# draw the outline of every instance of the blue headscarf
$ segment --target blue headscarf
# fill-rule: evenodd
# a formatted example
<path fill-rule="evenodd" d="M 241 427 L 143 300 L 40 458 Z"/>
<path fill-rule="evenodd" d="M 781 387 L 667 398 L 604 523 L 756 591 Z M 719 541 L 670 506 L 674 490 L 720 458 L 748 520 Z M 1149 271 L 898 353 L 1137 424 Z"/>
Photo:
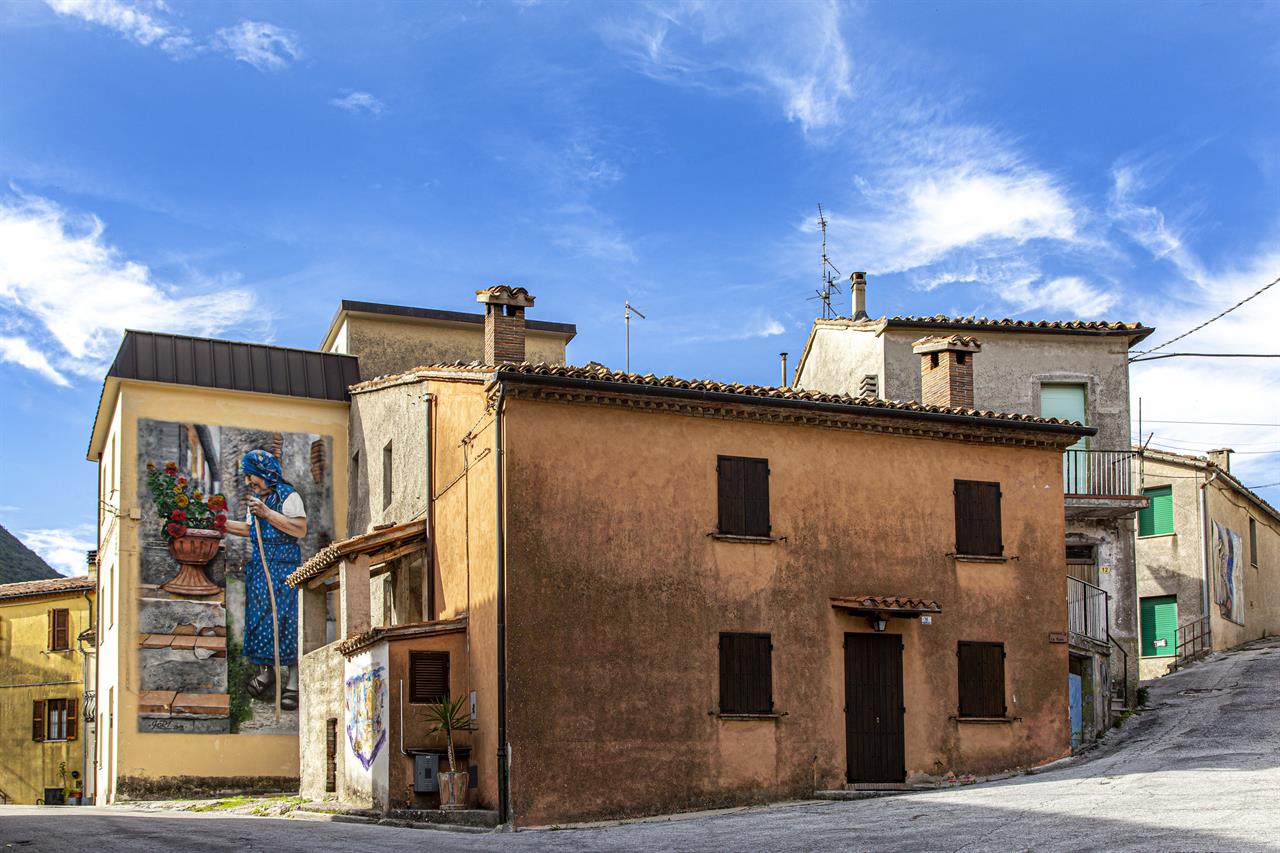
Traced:
<path fill-rule="evenodd" d="M 246 453 L 241 462 L 241 470 L 246 475 L 255 475 L 262 479 L 267 486 L 275 491 L 281 505 L 288 496 L 296 491 L 291 485 L 283 481 L 283 473 L 280 461 L 270 453 L 261 449 L 256 449 Z"/>

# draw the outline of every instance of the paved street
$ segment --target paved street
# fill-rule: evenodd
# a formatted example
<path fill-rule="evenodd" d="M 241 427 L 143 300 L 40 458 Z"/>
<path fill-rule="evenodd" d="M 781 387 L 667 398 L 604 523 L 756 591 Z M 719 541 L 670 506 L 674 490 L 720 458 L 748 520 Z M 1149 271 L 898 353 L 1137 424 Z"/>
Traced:
<path fill-rule="evenodd" d="M 1115 746 L 1107 746 L 1098 758 L 1054 771 L 961 789 L 841 803 L 801 803 L 683 819 L 594 828 L 474 835 L 287 819 L 135 811 L 123 808 L 0 808 L 0 844 L 4 849 L 136 851 L 306 850 L 310 852 L 363 850 L 669 850 L 692 851 L 753 850 L 965 850 L 1280 850 L 1280 639 L 1227 654 L 1155 683 L 1149 711 L 1128 724 Z"/>

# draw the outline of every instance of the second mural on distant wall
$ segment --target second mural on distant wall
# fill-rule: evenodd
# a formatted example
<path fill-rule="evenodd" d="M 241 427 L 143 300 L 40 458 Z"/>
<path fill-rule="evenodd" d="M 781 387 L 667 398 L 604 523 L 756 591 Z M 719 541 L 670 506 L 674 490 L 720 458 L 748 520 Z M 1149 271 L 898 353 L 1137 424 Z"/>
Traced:
<path fill-rule="evenodd" d="M 1242 539 L 1238 534 L 1218 522 L 1213 522 L 1212 526 L 1213 538 L 1211 552 L 1212 552 L 1215 600 L 1223 617 L 1237 624 L 1244 625 L 1244 618 L 1242 594 L 1242 561 L 1241 557 Z"/>
<path fill-rule="evenodd" d="M 155 732 L 251 733 L 296 734 L 298 694 L 298 599 L 284 579 L 320 548 L 332 541 L 332 439 L 323 435 L 145 420 L 139 422 L 138 447 L 142 506 L 139 619 L 139 730 Z"/>

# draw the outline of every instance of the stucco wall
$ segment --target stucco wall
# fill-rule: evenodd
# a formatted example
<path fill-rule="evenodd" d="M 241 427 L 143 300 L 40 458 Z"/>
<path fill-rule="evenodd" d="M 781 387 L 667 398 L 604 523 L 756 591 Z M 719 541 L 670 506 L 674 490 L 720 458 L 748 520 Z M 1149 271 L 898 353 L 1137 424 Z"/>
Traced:
<path fill-rule="evenodd" d="M 418 366 L 435 363 L 484 361 L 484 326 L 480 324 L 460 324 L 401 317 L 356 315 L 348 316 L 346 324 L 345 352 L 359 357 L 361 376 L 365 379 L 406 371 Z M 565 334 L 534 330 L 526 330 L 526 361 L 565 364 Z"/>
<path fill-rule="evenodd" d="M 884 355 L 880 342 L 873 331 L 818 326 L 814 330 L 810 351 L 803 365 L 797 367 L 796 387 L 807 389 L 858 396 L 862 379 L 867 375 L 876 375 L 880 396 L 890 399 L 904 399 L 890 396 L 885 384 Z"/>
<path fill-rule="evenodd" d="M 300 691 L 299 712 L 299 751 L 301 795 L 314 800 L 335 799 L 346 801 L 342 774 L 336 775 L 336 792 L 326 792 L 327 763 L 326 736 L 327 720 L 337 720 L 338 734 L 338 763 L 349 749 L 344 728 L 345 719 L 343 686 L 345 657 L 338 652 L 334 643 L 302 655 L 300 663 L 300 682 L 304 688 Z M 304 609 L 302 631 L 306 630 Z"/>
<path fill-rule="evenodd" d="M 892 619 L 888 629 L 904 639 L 906 765 L 910 778 L 1028 766 L 1068 752 L 1067 645 L 1050 643 L 1048 633 L 1066 631 L 1064 532 L 1061 460 L 1058 451 L 960 443 L 806 427 L 645 413 L 619 408 L 517 400 L 509 402 L 507 461 L 510 728 L 514 819 L 521 825 L 702 807 L 810 794 L 845 780 L 843 634 L 869 630 L 868 621 L 831 608 L 830 597 L 866 594 L 935 597 L 944 609 L 930 624 Z M 766 631 L 772 635 L 773 696 L 780 720 L 733 721 L 718 719 L 718 634 L 723 631 Z M 768 457 L 773 545 L 716 540 L 716 454 Z M 1013 723 L 957 723 L 956 648 L 961 639 L 1006 643 L 1006 699 Z M 1004 563 L 958 563 L 954 558 L 953 479 L 999 480 L 1003 491 Z"/>

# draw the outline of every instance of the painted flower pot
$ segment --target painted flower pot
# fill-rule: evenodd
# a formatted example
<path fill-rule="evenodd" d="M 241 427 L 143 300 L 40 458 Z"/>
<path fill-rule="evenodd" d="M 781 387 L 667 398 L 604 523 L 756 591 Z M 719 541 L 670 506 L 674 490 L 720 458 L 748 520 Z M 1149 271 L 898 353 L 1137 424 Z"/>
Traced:
<path fill-rule="evenodd" d="M 443 771 L 438 774 L 439 786 L 440 809 L 449 811 L 466 809 L 467 803 L 469 772 L 453 772 Z"/>
<path fill-rule="evenodd" d="M 169 545 L 171 554 L 180 565 L 180 570 L 174 578 L 162 586 L 165 591 L 181 596 L 206 596 L 218 594 L 222 591 L 220 587 L 210 581 L 203 569 L 217 553 L 223 536 L 222 532 L 217 530 L 187 529 L 184 535 L 171 540 Z"/>

